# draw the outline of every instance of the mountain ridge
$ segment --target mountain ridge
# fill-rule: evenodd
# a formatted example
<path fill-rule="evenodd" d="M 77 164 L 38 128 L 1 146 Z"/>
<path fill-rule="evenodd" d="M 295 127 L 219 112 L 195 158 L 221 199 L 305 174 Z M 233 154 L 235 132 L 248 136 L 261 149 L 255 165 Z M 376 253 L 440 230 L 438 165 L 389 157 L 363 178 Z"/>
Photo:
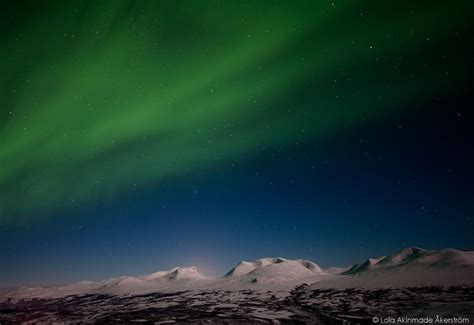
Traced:
<path fill-rule="evenodd" d="M 360 264 L 355 264 L 348 268 L 333 268 L 323 269 L 317 264 L 309 260 L 299 259 L 292 260 L 280 257 L 270 257 L 258 259 L 254 261 L 241 261 L 224 275 L 216 277 L 208 277 L 200 273 L 197 267 L 178 267 L 141 276 L 125 276 L 109 278 L 98 282 L 86 281 L 59 286 L 18 288 L 11 290 L 4 289 L 0 291 L 0 298 L 60 297 L 69 295 L 98 294 L 118 295 L 141 294 L 164 291 L 195 290 L 239 290 L 288 291 L 302 284 L 308 284 L 314 287 L 336 288 L 341 287 L 384 287 L 463 284 L 474 285 L 474 251 L 463 251 L 450 248 L 438 250 L 428 250 L 416 247 L 410 247 L 398 251 L 390 255 L 376 258 L 371 258 Z"/>

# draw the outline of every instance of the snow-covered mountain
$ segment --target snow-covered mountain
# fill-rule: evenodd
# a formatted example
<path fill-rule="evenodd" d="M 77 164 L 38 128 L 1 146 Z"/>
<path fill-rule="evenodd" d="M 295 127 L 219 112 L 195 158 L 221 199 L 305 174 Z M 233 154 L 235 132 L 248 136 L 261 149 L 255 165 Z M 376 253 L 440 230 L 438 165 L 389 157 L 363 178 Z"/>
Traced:
<path fill-rule="evenodd" d="M 279 257 L 277 258 L 265 258 L 250 262 L 242 261 L 236 266 L 228 272 L 212 286 L 217 288 L 238 289 L 240 288 L 270 290 L 274 289 L 283 290 L 289 289 L 306 282 L 310 283 L 315 281 L 317 277 L 322 277 L 326 276 L 325 272 L 316 264 L 307 260 L 292 260 Z"/>
<path fill-rule="evenodd" d="M 311 284 L 310 288 L 345 288 L 350 287 L 373 288 L 400 287 L 431 285 L 457 285 L 461 284 L 474 285 L 474 252 L 449 249 L 434 251 L 417 248 L 407 248 L 389 256 L 370 259 L 363 263 L 347 268 L 331 268 L 323 270 L 316 264 L 307 260 L 292 260 L 279 257 L 275 258 L 263 258 L 252 262 L 242 261 L 224 275 L 219 277 L 207 277 L 198 272 L 197 267 L 177 267 L 169 270 L 136 277 L 126 276 L 108 279 L 98 282 L 85 281 L 63 286 L 35 287 L 0 291 L 0 298 L 60 297 L 69 295 L 96 294 L 122 295 L 191 290 L 241 290 L 248 289 L 260 291 L 289 291 L 302 284 Z"/>
<path fill-rule="evenodd" d="M 407 268 L 421 267 L 433 269 L 445 269 L 443 268 L 456 269 L 469 268 L 474 266 L 474 251 L 461 251 L 449 248 L 437 251 L 433 251 L 415 247 L 411 248 L 407 248 L 387 257 L 383 256 L 381 257 L 368 259 L 366 262 L 360 265 L 356 264 L 344 273 L 347 274 L 356 274 L 368 271 L 383 270 Z"/>
<path fill-rule="evenodd" d="M 400 287 L 431 285 L 474 285 L 474 251 L 461 251 L 449 248 L 437 251 L 414 247 L 404 249 L 389 256 L 369 259 L 363 263 L 354 265 L 334 278 L 312 284 L 312 287 L 339 288 L 350 287 L 373 288 Z"/>
<path fill-rule="evenodd" d="M 98 283 L 88 290 L 89 293 L 118 294 L 127 294 L 131 293 L 135 294 L 140 293 L 146 293 L 169 289 L 182 289 L 193 288 L 207 278 L 198 272 L 197 268 L 193 266 L 194 267 L 176 267 L 167 271 L 162 271 L 138 277 L 131 277 L 127 276 L 116 278 L 107 279 Z"/>
<path fill-rule="evenodd" d="M 128 276 L 124 276 L 111 278 L 98 282 L 85 281 L 73 284 L 56 286 L 21 288 L 0 292 L 0 297 L 29 298 L 36 297 L 40 298 L 49 297 L 60 297 L 68 295 L 93 294 L 106 294 L 113 295 L 136 294 L 143 294 L 161 291 L 175 291 L 192 289 L 196 289 L 211 283 L 212 280 L 199 273 L 196 267 L 176 267 L 170 270 L 157 272 L 150 274 L 136 277 Z"/>
<path fill-rule="evenodd" d="M 145 280 L 200 280 L 208 278 L 198 272 L 197 267 L 193 266 L 191 267 L 176 267 L 170 270 L 166 271 L 161 271 L 140 277 L 140 279 Z"/>

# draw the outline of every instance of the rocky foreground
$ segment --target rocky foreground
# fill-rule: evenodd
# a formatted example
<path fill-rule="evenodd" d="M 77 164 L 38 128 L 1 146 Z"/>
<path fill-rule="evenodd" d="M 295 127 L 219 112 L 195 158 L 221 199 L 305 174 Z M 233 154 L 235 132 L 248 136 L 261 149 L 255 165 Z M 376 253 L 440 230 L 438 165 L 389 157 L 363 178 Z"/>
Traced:
<path fill-rule="evenodd" d="M 66 323 L 70 324 L 91 323 L 113 324 L 146 323 L 154 324 L 177 323 L 255 324 L 264 323 L 301 324 L 373 324 L 373 318 L 428 317 L 450 320 L 461 317 L 456 323 L 470 324 L 474 318 L 474 287 L 424 287 L 381 289 L 311 289 L 303 284 L 288 294 L 281 292 L 258 292 L 250 290 L 234 291 L 187 291 L 171 293 L 157 293 L 133 296 L 88 295 L 78 296 L 70 296 L 52 299 L 8 300 L 0 303 L 0 323 L 11 324 Z"/>

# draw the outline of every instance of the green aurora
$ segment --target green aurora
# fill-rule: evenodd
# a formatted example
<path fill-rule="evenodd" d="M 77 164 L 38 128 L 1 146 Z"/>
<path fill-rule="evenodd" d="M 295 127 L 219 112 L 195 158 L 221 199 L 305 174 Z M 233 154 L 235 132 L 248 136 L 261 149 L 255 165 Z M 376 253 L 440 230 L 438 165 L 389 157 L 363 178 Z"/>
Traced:
<path fill-rule="evenodd" d="M 218 166 L 244 160 L 267 148 L 284 147 L 311 141 L 327 141 L 341 132 L 404 109 L 411 109 L 413 103 L 425 100 L 432 94 L 467 79 L 469 72 L 457 63 L 471 60 L 467 52 L 456 50 L 456 39 L 470 23 L 472 8 L 471 2 L 422 1 L 418 2 L 382 1 L 364 2 L 276 1 L 51 1 L 12 3 L 2 9 L 0 144 L 0 223 L 31 222 L 50 212 L 70 208 L 96 200 L 112 200 L 119 194 Z"/>

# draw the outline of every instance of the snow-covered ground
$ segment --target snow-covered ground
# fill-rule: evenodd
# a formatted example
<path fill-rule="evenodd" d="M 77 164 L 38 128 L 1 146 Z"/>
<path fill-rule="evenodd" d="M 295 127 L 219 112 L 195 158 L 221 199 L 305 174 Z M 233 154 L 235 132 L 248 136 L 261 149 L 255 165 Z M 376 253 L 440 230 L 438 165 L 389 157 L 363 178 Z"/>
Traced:
<path fill-rule="evenodd" d="M 265 258 L 250 262 L 242 261 L 221 277 L 207 277 L 199 273 L 196 267 L 180 267 L 136 277 L 125 276 L 97 282 L 82 282 L 61 286 L 21 288 L 0 291 L 0 321 L 79 321 L 125 322 L 144 320 L 165 321 L 184 320 L 188 321 L 209 319 L 217 322 L 227 320 L 231 322 L 292 321 L 317 322 L 351 320 L 356 322 L 367 321 L 375 315 L 418 315 L 422 312 L 449 314 L 455 312 L 472 317 L 474 306 L 474 252 L 449 249 L 431 251 L 418 248 L 407 248 L 389 256 L 370 259 L 363 263 L 343 268 L 322 269 L 313 262 L 305 260 L 292 260 L 281 258 Z"/>

